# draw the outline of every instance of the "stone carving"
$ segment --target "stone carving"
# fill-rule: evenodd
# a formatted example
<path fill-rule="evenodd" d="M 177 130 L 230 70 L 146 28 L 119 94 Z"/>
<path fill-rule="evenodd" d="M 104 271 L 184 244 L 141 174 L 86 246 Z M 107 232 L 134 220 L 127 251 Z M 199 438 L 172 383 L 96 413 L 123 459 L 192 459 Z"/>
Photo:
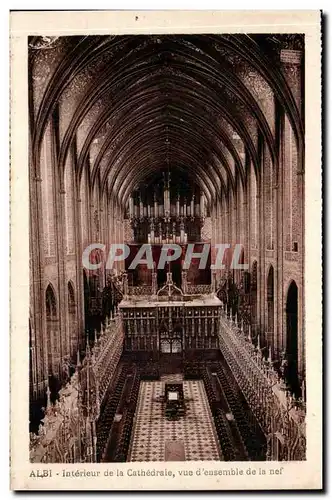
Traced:
<path fill-rule="evenodd" d="M 90 350 L 89 344 L 87 348 L 87 352 L 82 364 L 78 355 L 76 371 L 69 381 L 59 392 L 59 399 L 52 405 L 49 388 L 47 392 L 47 404 L 44 410 L 44 417 L 39 427 L 38 434 L 30 433 L 30 463 L 59 463 L 96 462 L 95 422 L 99 415 L 99 408 L 114 374 L 122 351 L 123 337 L 123 332 L 121 320 L 118 316 L 110 321 L 102 332 L 99 338 L 96 338 L 94 347 Z"/>
<path fill-rule="evenodd" d="M 237 325 L 237 320 L 233 323 L 232 318 L 228 319 L 224 312 L 220 318 L 219 341 L 221 349 L 242 391 L 250 405 L 267 438 L 268 445 L 266 459 L 271 460 L 306 460 L 305 413 L 306 407 L 302 397 L 297 399 L 289 393 L 283 380 L 275 369 L 270 351 L 267 359 L 263 356 L 258 335 L 256 347 L 252 342 L 249 329 L 249 339 L 244 333 L 242 328 Z"/>

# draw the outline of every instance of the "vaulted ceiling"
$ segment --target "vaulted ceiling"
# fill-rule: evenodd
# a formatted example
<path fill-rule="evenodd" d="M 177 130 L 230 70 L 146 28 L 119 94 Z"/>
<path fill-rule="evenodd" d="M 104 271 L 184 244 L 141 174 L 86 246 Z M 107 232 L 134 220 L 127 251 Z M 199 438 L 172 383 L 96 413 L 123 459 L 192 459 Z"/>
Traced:
<path fill-rule="evenodd" d="M 136 186 L 167 166 L 184 173 L 203 189 L 210 202 L 235 187 L 237 182 L 244 182 L 251 163 L 259 175 L 260 168 L 260 144 L 264 141 L 274 166 L 279 161 L 275 125 L 278 106 L 286 112 L 293 128 L 299 149 L 303 149 L 304 135 L 301 112 L 280 65 L 280 48 L 303 48 L 303 40 L 300 36 L 226 35 L 137 35 L 135 36 L 47 37 L 29 38 L 30 111 L 32 164 L 38 169 L 40 150 L 47 124 L 51 116 L 56 117 L 58 139 L 57 167 L 63 176 L 70 149 L 75 148 L 77 159 L 74 166 L 79 179 L 84 169 L 88 170 L 92 186 L 98 180 L 103 190 L 124 203 Z"/>

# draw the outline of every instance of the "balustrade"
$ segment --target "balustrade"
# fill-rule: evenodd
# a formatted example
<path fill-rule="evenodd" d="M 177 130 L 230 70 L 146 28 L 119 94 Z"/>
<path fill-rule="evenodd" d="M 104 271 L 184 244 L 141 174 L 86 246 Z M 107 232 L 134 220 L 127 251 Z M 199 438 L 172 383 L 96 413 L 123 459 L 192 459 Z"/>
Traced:
<path fill-rule="evenodd" d="M 211 285 L 195 285 L 187 284 L 187 291 L 188 295 L 207 295 L 211 294 Z"/>
<path fill-rule="evenodd" d="M 132 286 L 128 287 L 128 295 L 131 296 L 138 296 L 142 298 L 143 297 L 150 297 L 152 294 L 152 286 L 150 285 L 142 285 L 138 286 Z"/>
<path fill-rule="evenodd" d="M 127 296 L 138 296 L 141 298 L 145 298 L 143 297 L 150 298 L 152 294 L 156 294 L 157 289 L 156 286 L 146 285 L 141 285 L 137 286 L 129 286 Z M 200 284 L 194 285 L 187 284 L 186 281 L 183 285 L 183 293 L 190 295 L 211 295 L 212 291 L 211 285 L 204 285 Z"/>

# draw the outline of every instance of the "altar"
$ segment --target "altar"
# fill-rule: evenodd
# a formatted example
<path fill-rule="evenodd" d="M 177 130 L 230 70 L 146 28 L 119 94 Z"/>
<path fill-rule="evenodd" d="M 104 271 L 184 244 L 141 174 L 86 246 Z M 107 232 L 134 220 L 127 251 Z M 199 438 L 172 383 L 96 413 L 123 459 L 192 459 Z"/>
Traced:
<path fill-rule="evenodd" d="M 165 383 L 165 417 L 169 420 L 177 420 L 185 415 L 185 411 L 184 400 L 183 383 Z"/>

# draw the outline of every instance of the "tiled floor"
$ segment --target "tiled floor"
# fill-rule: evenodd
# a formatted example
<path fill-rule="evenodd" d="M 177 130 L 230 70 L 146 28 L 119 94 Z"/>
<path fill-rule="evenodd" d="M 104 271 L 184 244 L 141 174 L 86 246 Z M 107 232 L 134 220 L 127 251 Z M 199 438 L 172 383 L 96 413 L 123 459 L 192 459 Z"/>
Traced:
<path fill-rule="evenodd" d="M 128 459 L 130 461 L 165 461 L 165 442 L 169 448 L 171 441 L 177 442 L 177 446 L 183 444 L 185 460 L 222 460 L 218 441 L 204 386 L 202 381 L 183 381 L 183 386 L 186 409 L 185 417 L 174 421 L 169 421 L 165 418 L 164 411 L 165 407 L 161 399 L 164 393 L 165 382 L 178 382 L 182 380 L 179 376 L 166 376 L 161 381 L 153 382 L 141 382 Z"/>

